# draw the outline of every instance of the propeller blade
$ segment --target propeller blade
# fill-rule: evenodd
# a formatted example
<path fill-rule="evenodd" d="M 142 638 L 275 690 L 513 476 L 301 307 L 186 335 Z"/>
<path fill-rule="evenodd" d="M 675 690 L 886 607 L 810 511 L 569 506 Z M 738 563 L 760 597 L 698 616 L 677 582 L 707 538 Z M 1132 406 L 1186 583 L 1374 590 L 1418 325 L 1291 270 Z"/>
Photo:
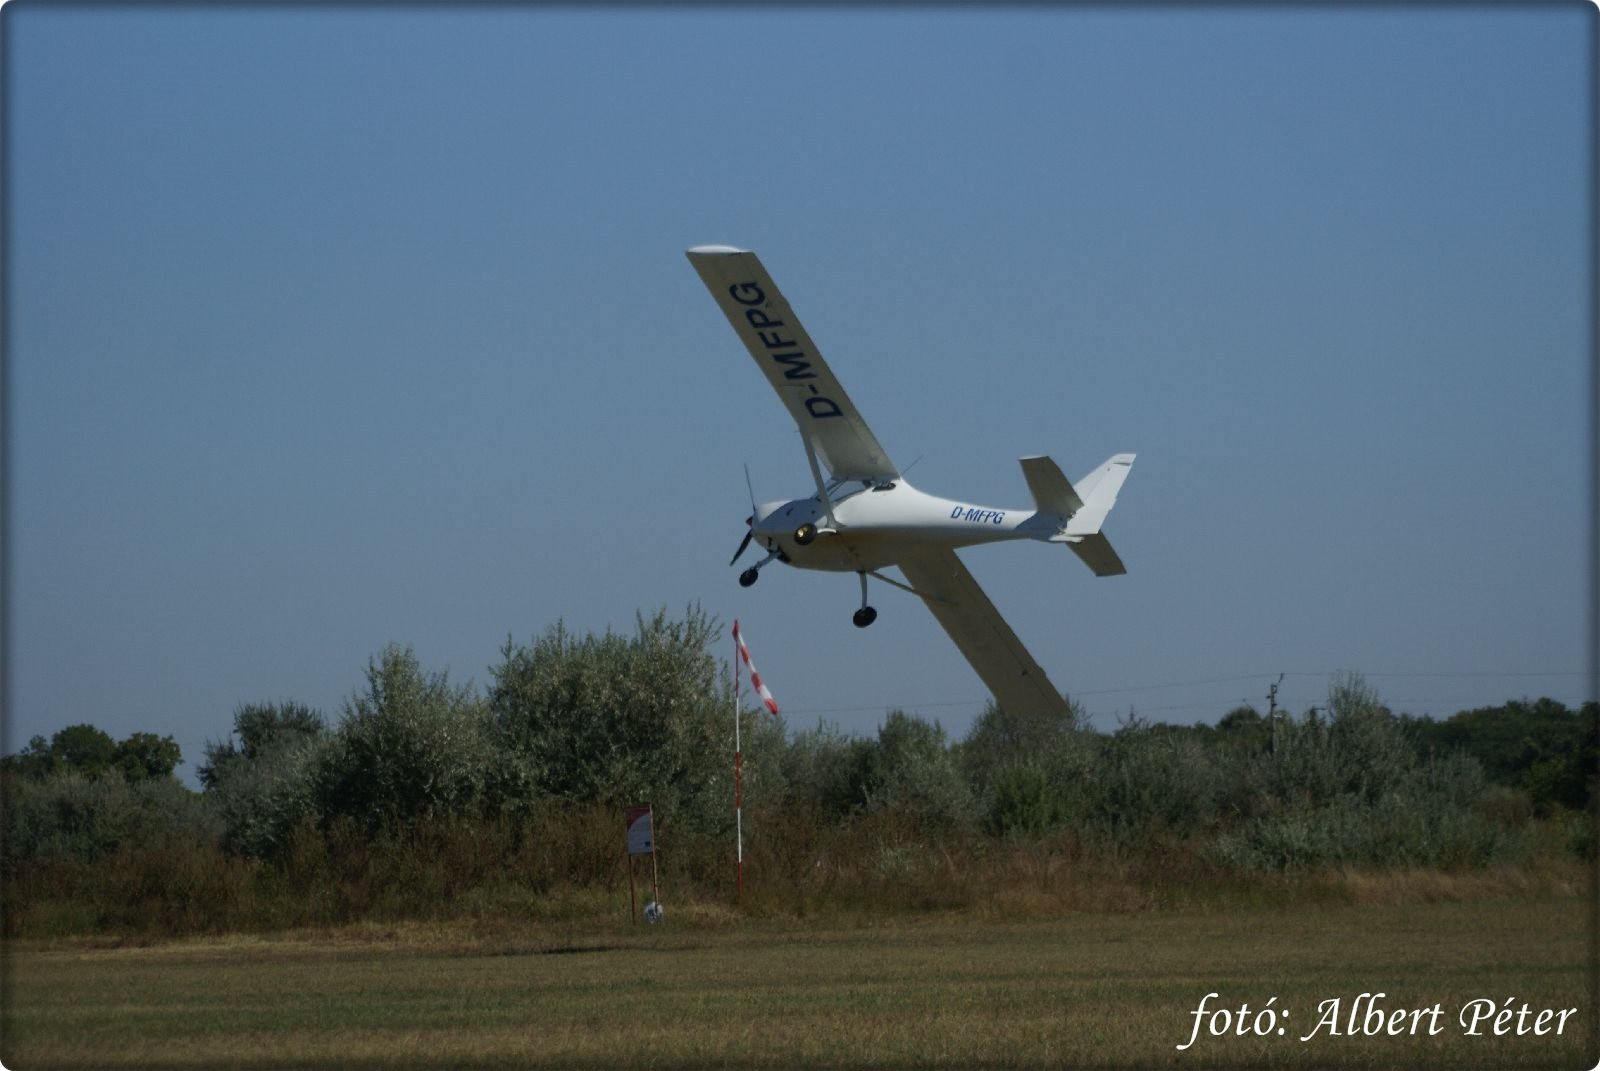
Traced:
<path fill-rule="evenodd" d="M 736 563 L 751 543 L 754 534 L 752 525 L 747 531 L 736 552 L 730 562 L 730 566 Z"/>
<path fill-rule="evenodd" d="M 747 531 L 730 563 L 730 567 L 735 564 L 749 546 L 753 538 L 753 522 L 756 509 L 753 488 L 749 470 L 748 463 L 744 463 L 744 473 L 751 504 L 752 514 L 747 519 Z"/>

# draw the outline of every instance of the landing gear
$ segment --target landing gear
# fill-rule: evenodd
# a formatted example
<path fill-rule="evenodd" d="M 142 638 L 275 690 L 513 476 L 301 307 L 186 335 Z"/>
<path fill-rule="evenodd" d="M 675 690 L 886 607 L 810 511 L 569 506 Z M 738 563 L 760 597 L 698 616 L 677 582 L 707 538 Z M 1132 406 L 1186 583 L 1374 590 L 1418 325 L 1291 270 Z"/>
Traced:
<path fill-rule="evenodd" d="M 818 533 L 816 525 L 808 522 L 798 527 L 794 534 L 795 543 L 799 546 L 805 546 L 814 541 Z"/>
<path fill-rule="evenodd" d="M 778 550 L 770 551 L 761 561 L 743 571 L 739 576 L 738 580 L 741 587 L 747 588 L 755 584 L 758 579 L 761 568 L 774 560 L 786 560 Z"/>
<path fill-rule="evenodd" d="M 859 628 L 866 628 L 876 620 L 877 612 L 874 608 L 867 604 L 867 577 L 865 571 L 858 571 L 861 589 L 862 605 L 854 614 L 852 620 L 854 625 Z"/>

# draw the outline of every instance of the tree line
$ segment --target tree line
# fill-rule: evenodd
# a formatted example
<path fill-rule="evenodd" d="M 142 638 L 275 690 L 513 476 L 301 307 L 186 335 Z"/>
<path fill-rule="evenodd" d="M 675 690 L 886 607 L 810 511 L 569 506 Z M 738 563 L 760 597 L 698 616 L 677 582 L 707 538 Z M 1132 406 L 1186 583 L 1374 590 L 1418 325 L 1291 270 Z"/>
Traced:
<path fill-rule="evenodd" d="M 632 633 L 574 634 L 559 623 L 524 645 L 508 638 L 482 692 L 424 668 L 411 649 L 392 645 L 375 656 L 336 720 L 295 701 L 240 705 L 227 738 L 206 744 L 194 793 L 172 776 L 181 756 L 171 738 L 138 732 L 120 743 L 89 725 L 71 726 L 0 761 L 8 933 L 128 928 L 176 931 L 334 923 L 358 918 L 474 911 L 537 913 L 601 903 L 621 881 L 620 812 L 627 803 L 652 801 L 669 880 L 690 895 L 721 896 L 733 823 L 730 761 L 732 689 L 718 622 L 693 606 L 680 617 L 641 614 Z M 1075 704 L 1065 716 L 1016 716 L 990 705 L 957 742 L 936 722 L 892 710 L 873 736 L 853 736 L 825 724 L 790 734 L 770 715 L 745 712 L 744 781 L 747 856 L 759 899 L 781 911 L 905 901 L 959 907 L 1003 895 L 1006 882 L 1070 882 L 1072 874 L 1113 867 L 1134 889 L 1181 874 L 1212 881 L 1337 868 L 1488 868 L 1588 853 L 1596 778 L 1596 704 L 1574 711 L 1547 698 L 1464 712 L 1442 721 L 1394 714 L 1358 675 L 1337 678 L 1321 709 L 1273 718 L 1242 706 L 1209 726 L 1152 725 L 1132 715 L 1110 733 L 1091 730 Z"/>

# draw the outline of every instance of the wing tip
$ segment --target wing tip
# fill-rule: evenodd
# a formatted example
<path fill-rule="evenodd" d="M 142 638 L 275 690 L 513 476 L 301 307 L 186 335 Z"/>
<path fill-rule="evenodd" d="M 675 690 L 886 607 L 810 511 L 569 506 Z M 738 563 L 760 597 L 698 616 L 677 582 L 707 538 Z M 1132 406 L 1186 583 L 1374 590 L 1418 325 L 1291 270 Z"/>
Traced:
<path fill-rule="evenodd" d="M 743 254 L 750 251 L 729 245 L 710 244 L 691 247 L 686 252 L 691 256 L 703 256 L 736 255 Z"/>

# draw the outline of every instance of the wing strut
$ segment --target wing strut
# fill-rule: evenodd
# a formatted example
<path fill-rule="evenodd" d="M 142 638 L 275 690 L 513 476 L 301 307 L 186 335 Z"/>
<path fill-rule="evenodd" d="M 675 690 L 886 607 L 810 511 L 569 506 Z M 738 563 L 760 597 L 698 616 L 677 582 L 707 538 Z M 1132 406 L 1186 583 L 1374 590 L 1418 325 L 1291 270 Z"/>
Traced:
<path fill-rule="evenodd" d="M 817 488 L 818 498 L 824 510 L 829 530 L 837 530 L 831 499 L 822 478 L 816 452 L 809 433 L 803 425 L 800 429 L 809 466 Z"/>
<path fill-rule="evenodd" d="M 925 594 L 907 584 L 900 582 L 877 571 L 867 571 L 868 575 L 889 585 L 930 601 L 935 601 L 946 604 L 949 600 L 934 594 Z"/>

